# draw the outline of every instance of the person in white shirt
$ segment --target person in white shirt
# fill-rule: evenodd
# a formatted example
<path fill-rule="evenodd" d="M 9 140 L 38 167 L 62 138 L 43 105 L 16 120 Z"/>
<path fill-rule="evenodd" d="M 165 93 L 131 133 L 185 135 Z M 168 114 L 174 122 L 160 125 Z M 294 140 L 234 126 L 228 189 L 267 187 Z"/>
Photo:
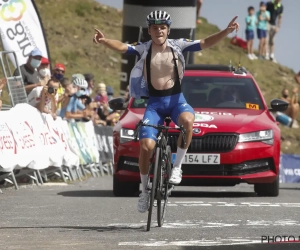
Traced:
<path fill-rule="evenodd" d="M 29 93 L 28 98 L 28 103 L 33 106 L 37 108 L 40 112 L 50 114 L 52 115 L 53 119 L 56 119 L 56 110 L 57 106 L 56 103 L 58 99 L 58 96 L 57 91 L 59 87 L 59 81 L 54 79 L 50 79 L 45 87 L 41 86 L 35 88 Z"/>
<path fill-rule="evenodd" d="M 51 78 L 50 63 L 48 59 L 44 57 L 42 57 L 41 62 L 41 64 L 38 69 L 39 76 L 41 80 L 44 84 L 42 85 L 46 85 L 47 83 L 50 79 Z"/>

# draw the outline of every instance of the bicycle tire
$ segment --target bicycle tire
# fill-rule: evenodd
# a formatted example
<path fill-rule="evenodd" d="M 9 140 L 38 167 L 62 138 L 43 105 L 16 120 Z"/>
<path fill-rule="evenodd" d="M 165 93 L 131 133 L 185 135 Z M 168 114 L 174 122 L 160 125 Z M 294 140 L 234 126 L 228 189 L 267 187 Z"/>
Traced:
<path fill-rule="evenodd" d="M 168 145 L 164 151 L 163 158 L 164 156 L 165 162 L 165 173 L 161 171 L 158 171 L 161 178 L 160 182 L 160 186 L 159 190 L 163 195 L 161 200 L 157 200 L 157 216 L 158 226 L 161 227 L 163 226 L 166 213 L 167 206 L 168 200 L 168 195 L 169 181 L 171 173 L 171 147 Z M 163 205 L 162 207 L 162 199 L 164 201 Z"/>
<path fill-rule="evenodd" d="M 150 203 L 148 211 L 147 227 L 147 231 L 150 231 L 151 223 L 152 212 L 154 203 L 155 196 L 157 183 L 157 172 L 159 163 L 160 155 L 160 149 L 158 146 L 156 149 L 155 162 L 153 170 L 152 188 L 151 189 Z"/>

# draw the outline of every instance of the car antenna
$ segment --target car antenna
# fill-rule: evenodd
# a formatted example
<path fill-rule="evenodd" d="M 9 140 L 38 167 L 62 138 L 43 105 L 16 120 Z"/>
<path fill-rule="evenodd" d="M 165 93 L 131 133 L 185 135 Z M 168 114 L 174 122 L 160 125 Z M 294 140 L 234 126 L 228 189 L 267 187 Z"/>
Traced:
<path fill-rule="evenodd" d="M 239 61 L 237 70 L 234 72 L 238 74 L 243 74 L 243 69 L 242 71 L 241 63 L 242 49 L 240 49 L 239 57 Z M 237 36 L 238 31 L 236 29 L 236 38 Z"/>

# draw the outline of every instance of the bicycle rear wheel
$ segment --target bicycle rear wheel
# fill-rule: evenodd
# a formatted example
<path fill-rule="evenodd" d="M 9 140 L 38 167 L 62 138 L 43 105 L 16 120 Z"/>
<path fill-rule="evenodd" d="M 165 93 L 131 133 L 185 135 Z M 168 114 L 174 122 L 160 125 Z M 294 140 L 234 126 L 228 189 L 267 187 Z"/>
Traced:
<path fill-rule="evenodd" d="M 164 166 L 160 167 L 158 170 L 158 178 L 160 178 L 158 186 L 159 186 L 157 192 L 161 194 L 159 199 L 158 197 L 157 202 L 157 216 L 158 226 L 161 227 L 164 223 L 164 222 L 166 211 L 168 201 L 168 197 L 169 181 L 171 173 L 171 149 L 169 145 L 168 145 L 164 151 L 163 153 L 162 160 L 164 160 Z"/>
<path fill-rule="evenodd" d="M 147 231 L 150 231 L 151 221 L 153 207 L 156 194 L 157 186 L 157 181 L 158 173 L 157 175 L 159 165 L 160 163 L 160 150 L 161 150 L 158 146 L 156 149 L 155 162 L 153 170 L 152 189 L 151 187 L 150 203 L 148 213 L 147 227 Z"/>

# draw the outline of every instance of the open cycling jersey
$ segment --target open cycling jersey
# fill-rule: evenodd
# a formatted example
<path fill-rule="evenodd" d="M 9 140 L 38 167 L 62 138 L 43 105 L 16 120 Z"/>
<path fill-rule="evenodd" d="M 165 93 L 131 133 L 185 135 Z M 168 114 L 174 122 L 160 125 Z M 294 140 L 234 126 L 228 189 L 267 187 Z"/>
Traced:
<path fill-rule="evenodd" d="M 149 92 L 148 84 L 144 78 L 143 72 L 144 64 L 153 41 L 150 41 L 143 43 L 128 44 L 128 49 L 125 54 L 138 56 L 138 61 L 132 70 L 130 76 L 129 85 L 130 83 L 129 93 L 130 91 L 130 96 L 139 99 L 143 97 L 148 97 L 152 95 Z M 174 50 L 182 64 L 183 72 L 185 67 L 185 62 L 184 58 L 183 53 L 188 51 L 192 52 L 201 51 L 200 40 L 179 39 L 167 39 L 167 46 Z"/>

